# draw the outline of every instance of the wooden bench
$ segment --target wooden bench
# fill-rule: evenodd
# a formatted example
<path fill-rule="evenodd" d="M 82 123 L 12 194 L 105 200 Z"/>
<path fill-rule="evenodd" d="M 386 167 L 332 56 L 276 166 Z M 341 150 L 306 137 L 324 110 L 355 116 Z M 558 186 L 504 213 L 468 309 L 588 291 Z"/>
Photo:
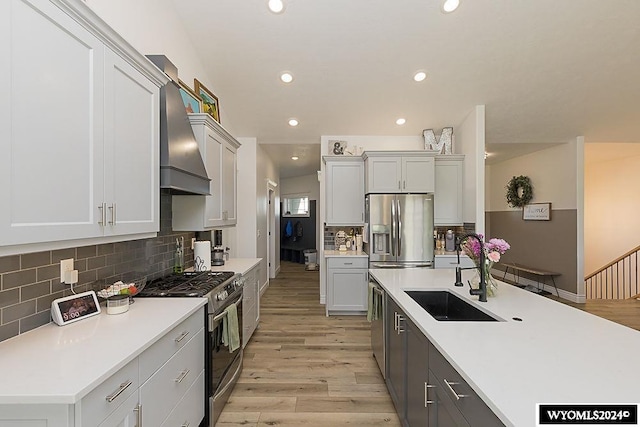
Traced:
<path fill-rule="evenodd" d="M 547 280 L 550 278 L 558 296 L 559 297 L 558 289 L 555 282 L 554 277 L 561 275 L 561 273 L 543 270 L 515 263 L 501 263 L 505 268 L 503 278 L 504 280 L 509 269 L 511 269 L 514 276 L 516 284 L 518 283 L 520 277 L 520 273 L 523 272 L 529 273 L 537 276 L 537 280 L 538 285 L 536 289 L 531 285 L 524 288 L 528 290 L 537 293 L 541 293 L 540 284 L 546 284 Z"/>

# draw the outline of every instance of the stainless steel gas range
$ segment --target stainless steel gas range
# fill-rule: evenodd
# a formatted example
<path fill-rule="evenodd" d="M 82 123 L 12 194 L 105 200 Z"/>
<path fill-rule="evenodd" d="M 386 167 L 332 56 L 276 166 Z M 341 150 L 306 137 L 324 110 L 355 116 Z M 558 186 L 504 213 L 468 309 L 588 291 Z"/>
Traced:
<path fill-rule="evenodd" d="M 208 297 L 205 325 L 208 332 L 205 336 L 205 373 L 207 380 L 205 384 L 205 417 L 201 426 L 213 427 L 219 416 L 242 370 L 242 303 L 243 281 L 240 275 L 232 272 L 189 272 L 181 274 L 176 274 L 150 282 L 138 296 L 145 297 Z M 237 310 L 239 337 L 239 347 L 230 352 L 229 344 L 223 343 L 223 321 L 228 312 L 227 308 L 234 303 Z"/>

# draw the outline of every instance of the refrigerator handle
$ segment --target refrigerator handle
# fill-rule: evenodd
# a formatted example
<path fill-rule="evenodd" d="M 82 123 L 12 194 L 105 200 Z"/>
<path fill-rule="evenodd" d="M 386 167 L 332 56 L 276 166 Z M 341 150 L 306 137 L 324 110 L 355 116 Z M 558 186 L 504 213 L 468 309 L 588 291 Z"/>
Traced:
<path fill-rule="evenodd" d="M 395 200 L 392 200 L 391 205 L 391 239 L 390 243 L 391 249 L 391 255 L 395 257 L 395 253 L 396 231 L 396 217 L 395 204 Z"/>
<path fill-rule="evenodd" d="M 398 230 L 397 237 L 398 253 L 398 257 L 402 256 L 401 255 L 401 246 L 402 224 L 402 218 L 400 206 L 400 201 L 396 199 L 397 206 L 397 210 Z"/>

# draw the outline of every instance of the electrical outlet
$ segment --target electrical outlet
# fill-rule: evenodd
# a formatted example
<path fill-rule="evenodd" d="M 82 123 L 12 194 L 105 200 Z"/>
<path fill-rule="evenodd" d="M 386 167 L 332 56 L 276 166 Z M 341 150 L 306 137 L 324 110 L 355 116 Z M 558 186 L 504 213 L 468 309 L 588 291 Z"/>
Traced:
<path fill-rule="evenodd" d="M 60 279 L 61 283 L 65 283 L 65 272 L 68 271 L 73 271 L 74 269 L 74 259 L 72 258 L 68 258 L 70 259 L 65 259 L 60 261 Z"/>
<path fill-rule="evenodd" d="M 195 242 L 196 242 L 196 238 L 191 238 L 191 249 L 194 250 Z"/>

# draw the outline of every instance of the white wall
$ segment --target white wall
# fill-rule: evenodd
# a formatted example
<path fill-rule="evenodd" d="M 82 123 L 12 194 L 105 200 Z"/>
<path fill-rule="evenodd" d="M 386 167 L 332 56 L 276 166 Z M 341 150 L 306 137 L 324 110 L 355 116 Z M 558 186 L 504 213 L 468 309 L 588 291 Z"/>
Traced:
<path fill-rule="evenodd" d="M 488 185 L 490 191 L 487 211 L 502 211 L 517 210 L 521 208 L 512 208 L 508 206 L 506 199 L 506 186 L 513 176 L 525 175 L 530 178 L 533 189 L 533 197 L 532 202 L 552 202 L 552 210 L 563 209 L 577 209 L 577 201 L 576 184 L 577 180 L 576 141 L 559 145 L 498 163 L 491 166 Z"/>
<path fill-rule="evenodd" d="M 268 267 L 267 263 L 268 239 L 267 231 L 268 213 L 268 180 L 278 183 L 278 172 L 273 161 L 257 142 L 256 138 L 242 137 L 238 139 L 242 145 L 238 151 L 238 221 L 235 230 L 239 257 L 256 258 L 263 258 L 260 269 L 261 281 L 261 290 L 268 282 Z M 276 229 L 273 230 L 276 248 L 279 248 L 279 220 L 276 220 Z M 276 214 L 279 215 L 279 185 L 276 189 Z M 272 262 L 278 267 L 280 263 L 279 252 L 275 252 Z"/>
<path fill-rule="evenodd" d="M 145 55 L 154 54 L 165 55 L 178 68 L 179 78 L 193 88 L 193 79 L 196 78 L 213 92 L 217 94 L 215 82 L 209 79 L 190 39 L 186 33 L 182 18 L 188 23 L 188 14 L 193 12 L 186 8 L 178 9 L 174 7 L 172 0 L 86 0 L 87 5 L 93 9 L 101 18 L 135 48 Z M 233 127 L 224 110 L 224 100 L 221 100 L 220 106 L 221 122 L 228 131 L 233 134 Z"/>
<path fill-rule="evenodd" d="M 590 163 L 585 167 L 585 213 L 584 217 L 585 229 L 585 274 L 592 273 L 609 262 L 640 244 L 640 221 L 638 221 L 638 212 L 640 208 L 640 200 L 637 188 L 640 181 L 640 144 L 628 144 L 631 148 L 635 146 L 636 154 L 631 151 L 627 151 L 628 157 L 614 159 L 602 162 Z M 602 144 L 589 144 L 584 147 L 587 153 Z"/>

